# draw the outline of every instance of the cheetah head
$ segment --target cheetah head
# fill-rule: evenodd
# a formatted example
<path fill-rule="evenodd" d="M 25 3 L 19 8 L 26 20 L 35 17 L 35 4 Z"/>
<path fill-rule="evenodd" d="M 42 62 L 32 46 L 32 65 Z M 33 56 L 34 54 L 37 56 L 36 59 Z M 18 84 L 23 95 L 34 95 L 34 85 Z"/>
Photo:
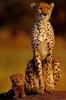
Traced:
<path fill-rule="evenodd" d="M 10 76 L 10 79 L 12 83 L 12 85 L 16 85 L 19 86 L 23 84 L 24 83 L 24 79 L 22 75 L 20 74 L 12 74 L 14 75 Z"/>
<path fill-rule="evenodd" d="M 31 8 L 33 8 L 35 13 L 35 15 L 39 16 L 43 16 L 46 17 L 46 15 L 52 16 L 51 15 L 52 11 L 54 7 L 54 3 L 49 3 L 51 4 L 45 3 L 41 2 L 43 3 L 38 4 L 34 3 L 31 3 Z"/>

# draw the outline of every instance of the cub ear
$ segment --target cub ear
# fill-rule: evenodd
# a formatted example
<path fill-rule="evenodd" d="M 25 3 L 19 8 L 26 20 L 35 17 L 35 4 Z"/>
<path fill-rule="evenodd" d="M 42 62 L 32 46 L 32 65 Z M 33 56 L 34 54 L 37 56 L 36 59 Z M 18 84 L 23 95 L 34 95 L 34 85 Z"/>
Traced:
<path fill-rule="evenodd" d="M 30 5 L 31 8 L 36 9 L 34 8 L 38 5 L 36 3 L 32 2 Z"/>

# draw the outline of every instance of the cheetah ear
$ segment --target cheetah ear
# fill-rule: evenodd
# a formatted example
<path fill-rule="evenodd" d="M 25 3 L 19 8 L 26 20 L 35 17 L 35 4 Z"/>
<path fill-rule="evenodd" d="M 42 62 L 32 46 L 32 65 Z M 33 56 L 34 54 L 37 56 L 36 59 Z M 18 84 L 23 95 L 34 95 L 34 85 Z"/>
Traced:
<path fill-rule="evenodd" d="M 36 9 L 34 8 L 38 5 L 37 4 L 33 2 L 30 4 L 31 8 Z"/>
<path fill-rule="evenodd" d="M 54 3 L 51 3 L 51 5 L 54 9 Z"/>

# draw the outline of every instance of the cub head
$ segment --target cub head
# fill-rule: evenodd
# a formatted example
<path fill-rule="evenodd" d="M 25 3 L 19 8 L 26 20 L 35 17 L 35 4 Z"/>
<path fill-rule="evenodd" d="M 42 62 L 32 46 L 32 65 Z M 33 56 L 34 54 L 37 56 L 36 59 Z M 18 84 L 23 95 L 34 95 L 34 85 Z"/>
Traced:
<path fill-rule="evenodd" d="M 24 79 L 22 75 L 20 74 L 12 74 L 14 75 L 10 76 L 10 79 L 12 83 L 12 85 L 16 85 L 20 86 L 20 85 L 24 84 Z"/>
<path fill-rule="evenodd" d="M 35 15 L 42 16 L 51 15 L 52 11 L 54 7 L 54 3 L 49 3 L 51 4 L 45 3 L 41 2 L 43 3 L 38 4 L 34 3 L 31 3 L 31 9 L 32 7 L 35 13 Z"/>

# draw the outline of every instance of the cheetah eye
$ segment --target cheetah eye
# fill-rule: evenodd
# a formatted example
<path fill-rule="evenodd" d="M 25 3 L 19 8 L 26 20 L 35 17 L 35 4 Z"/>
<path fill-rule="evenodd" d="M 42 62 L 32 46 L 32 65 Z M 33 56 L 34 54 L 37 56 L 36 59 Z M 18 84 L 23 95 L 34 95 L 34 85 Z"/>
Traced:
<path fill-rule="evenodd" d="M 51 7 L 47 7 L 48 11 L 50 8 Z"/>
<path fill-rule="evenodd" d="M 50 7 L 46 8 L 49 9 L 49 8 Z"/>
<path fill-rule="evenodd" d="M 42 10 L 42 8 L 38 8 L 41 10 Z"/>

